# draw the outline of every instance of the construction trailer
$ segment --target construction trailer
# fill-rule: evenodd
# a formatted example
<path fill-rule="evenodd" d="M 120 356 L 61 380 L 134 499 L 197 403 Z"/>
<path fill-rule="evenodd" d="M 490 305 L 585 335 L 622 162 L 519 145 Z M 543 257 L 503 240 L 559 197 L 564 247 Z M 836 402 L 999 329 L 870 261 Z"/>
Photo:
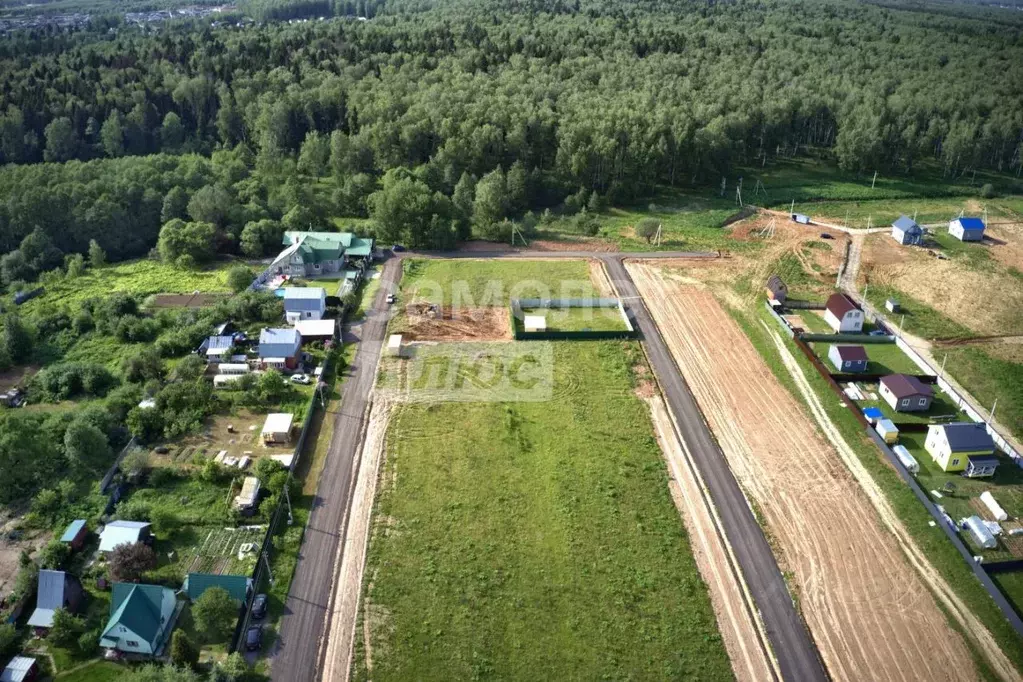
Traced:
<path fill-rule="evenodd" d="M 539 332 L 546 331 L 546 317 L 543 315 L 525 315 L 523 323 L 524 329 L 527 332 Z"/>
<path fill-rule="evenodd" d="M 899 431 L 894 422 L 888 419 L 880 419 L 875 428 L 879 436 L 889 445 L 896 443 L 898 441 Z"/>
<path fill-rule="evenodd" d="M 389 336 L 387 347 L 388 355 L 395 357 L 400 357 L 402 354 L 402 336 L 398 334 L 394 334 Z"/>

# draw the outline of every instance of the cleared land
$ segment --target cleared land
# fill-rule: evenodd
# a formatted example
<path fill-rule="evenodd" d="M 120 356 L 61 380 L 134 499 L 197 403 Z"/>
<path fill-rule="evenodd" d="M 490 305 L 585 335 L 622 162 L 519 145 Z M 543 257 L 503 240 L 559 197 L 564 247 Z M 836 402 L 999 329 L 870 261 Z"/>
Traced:
<path fill-rule="evenodd" d="M 731 671 L 710 604 L 666 484 L 665 468 L 643 404 L 634 394 L 630 355 L 638 358 L 638 344 L 622 342 L 554 344 L 554 399 L 542 402 L 412 403 L 394 408 L 366 570 L 366 591 L 354 671 L 357 679 L 464 679 L 497 674 L 503 679 L 672 678 L 730 679 Z"/>
<path fill-rule="evenodd" d="M 546 328 L 550 331 L 625 331 L 627 327 L 618 308 L 522 308 L 523 315 L 536 315 L 543 316 L 546 320 Z"/>
<path fill-rule="evenodd" d="M 729 460 L 729 464 L 759 508 L 789 570 L 805 618 L 833 679 L 859 680 L 867 670 L 873 679 L 976 679 L 977 673 L 968 649 L 959 634 L 952 630 L 919 576 L 910 568 L 893 537 L 884 530 L 869 502 L 829 443 L 823 440 L 798 403 L 774 377 L 745 335 L 706 288 L 682 284 L 647 265 L 630 265 L 632 275 Z"/>
<path fill-rule="evenodd" d="M 506 306 L 511 298 L 564 298 L 585 297 L 597 295 L 591 280 L 587 260 L 476 260 L 408 259 L 403 261 L 404 271 L 400 299 L 401 304 L 428 302 L 432 304 L 460 308 Z"/>

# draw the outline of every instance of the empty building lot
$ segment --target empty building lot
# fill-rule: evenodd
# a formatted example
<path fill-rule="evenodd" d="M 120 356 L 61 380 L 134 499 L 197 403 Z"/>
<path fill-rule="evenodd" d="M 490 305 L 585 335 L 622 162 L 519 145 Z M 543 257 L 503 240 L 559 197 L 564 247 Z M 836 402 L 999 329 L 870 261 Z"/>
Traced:
<path fill-rule="evenodd" d="M 629 270 L 740 483 L 755 504 L 778 551 L 801 610 L 832 677 L 837 680 L 882 679 L 977 679 L 977 673 L 968 649 L 960 635 L 951 628 L 920 577 L 908 564 L 893 537 L 884 530 L 870 503 L 832 447 L 819 433 L 800 405 L 776 379 L 744 334 L 709 290 L 688 279 L 683 282 L 655 267 L 630 263 Z"/>

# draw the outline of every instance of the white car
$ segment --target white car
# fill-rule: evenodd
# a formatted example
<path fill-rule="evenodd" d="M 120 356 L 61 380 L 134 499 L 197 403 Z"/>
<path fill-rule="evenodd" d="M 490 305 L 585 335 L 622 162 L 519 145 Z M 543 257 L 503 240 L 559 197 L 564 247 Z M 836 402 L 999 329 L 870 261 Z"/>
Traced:
<path fill-rule="evenodd" d="M 387 305 L 388 304 L 392 304 L 396 302 L 396 296 L 393 294 L 389 294 L 386 298 Z"/>
<path fill-rule="evenodd" d="M 308 375 L 302 374 L 293 374 L 290 379 L 292 383 L 307 385 L 311 383 L 312 381 Z"/>

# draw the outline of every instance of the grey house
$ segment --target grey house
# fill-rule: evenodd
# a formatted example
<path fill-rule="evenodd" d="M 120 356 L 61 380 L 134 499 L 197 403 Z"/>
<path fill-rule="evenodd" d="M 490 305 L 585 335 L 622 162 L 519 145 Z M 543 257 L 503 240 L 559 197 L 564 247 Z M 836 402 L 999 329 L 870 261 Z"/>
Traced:
<path fill-rule="evenodd" d="M 832 344 L 829 350 L 828 357 L 832 364 L 839 372 L 848 373 L 860 373 L 867 371 L 868 357 L 863 346 L 859 345 L 844 345 Z"/>
<path fill-rule="evenodd" d="M 933 398 L 933 390 L 931 386 L 923 383 L 914 376 L 902 374 L 887 375 L 881 379 L 879 392 L 884 400 L 897 412 L 921 412 L 929 409 Z"/>
<path fill-rule="evenodd" d="M 258 349 L 258 353 L 260 360 L 265 366 L 280 369 L 296 369 L 300 353 L 302 338 L 300 333 L 295 329 L 273 328 L 263 328 L 260 333 Z"/>
<path fill-rule="evenodd" d="M 82 600 L 83 590 L 79 579 L 73 575 L 62 571 L 48 570 L 40 570 L 38 578 L 37 603 L 36 608 L 28 621 L 28 625 L 36 629 L 37 635 L 53 626 L 54 612 L 58 609 L 64 609 L 72 613 L 77 612 Z"/>

